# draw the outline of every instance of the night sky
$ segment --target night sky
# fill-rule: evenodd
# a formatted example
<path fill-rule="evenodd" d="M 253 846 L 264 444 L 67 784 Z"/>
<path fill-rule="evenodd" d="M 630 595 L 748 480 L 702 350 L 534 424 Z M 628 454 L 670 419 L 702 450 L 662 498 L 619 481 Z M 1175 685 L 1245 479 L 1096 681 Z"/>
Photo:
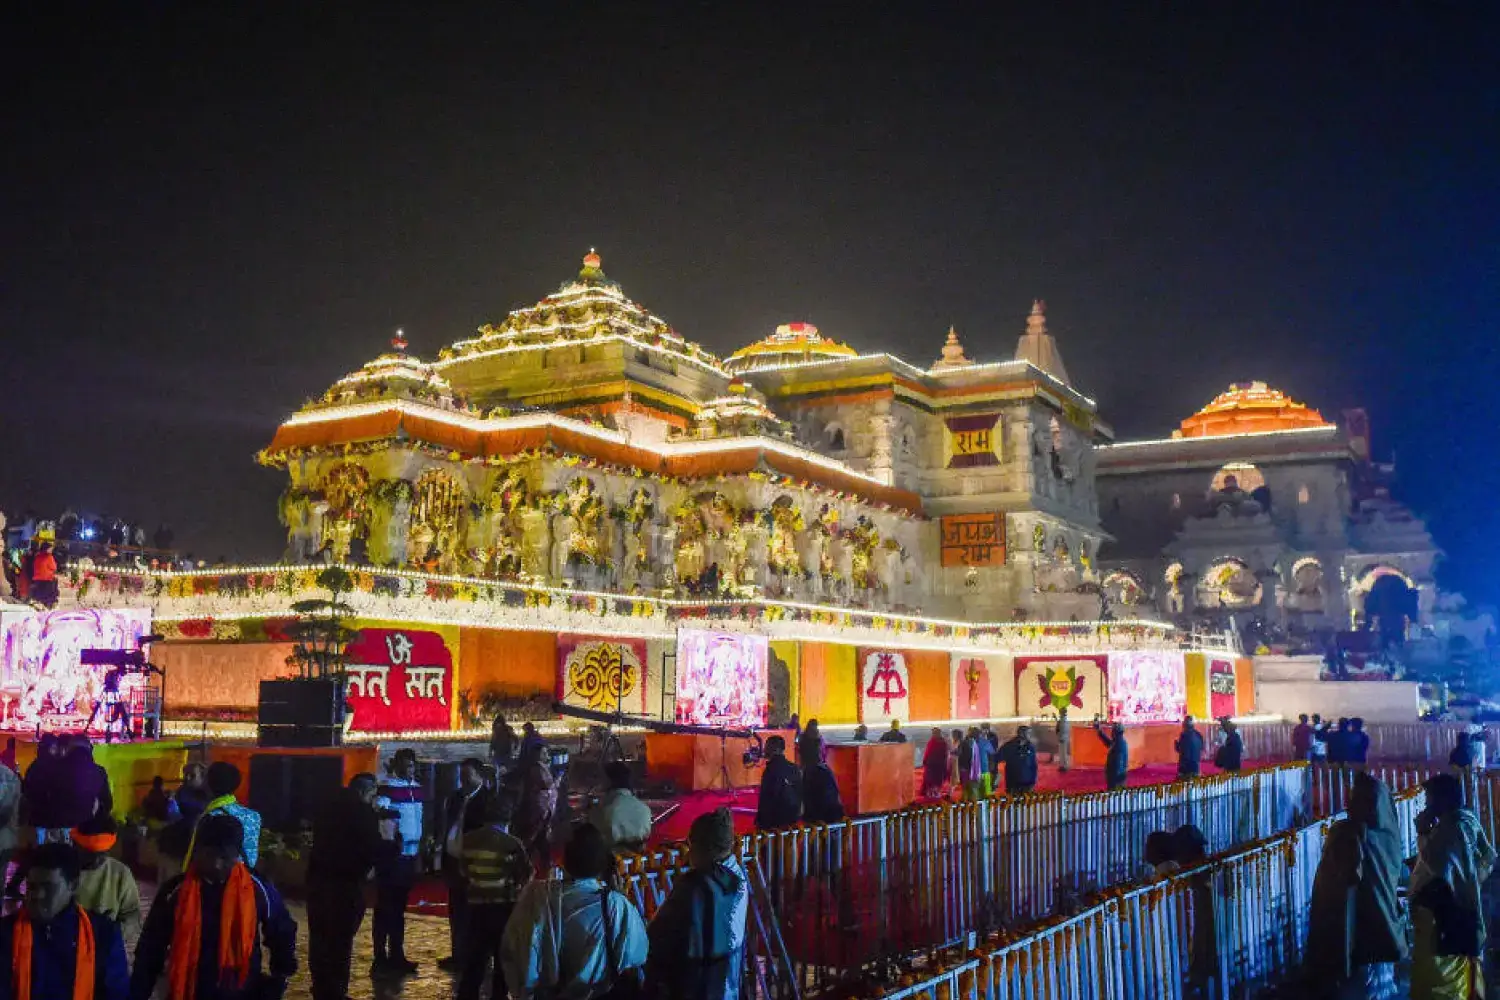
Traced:
<path fill-rule="evenodd" d="M 1336 418 L 1349 405 L 1369 408 L 1379 457 L 1397 456 L 1403 488 L 1449 554 L 1442 582 L 1493 600 L 1500 513 L 1496 340 L 1500 319 L 1500 6 L 1492 4 L 1199 4 L 1171 19 L 1126 15 L 1110 5 L 1035 4 L 1007 16 L 881 15 L 879 6 L 738 4 L 395 5 L 153 5 L 85 5 L 45 25 L 9 6 L 0 25 L 7 112 L 0 119 L 0 310 L 5 345 L 0 508 L 56 512 L 64 505 L 172 526 L 200 558 L 273 559 L 283 546 L 274 506 L 283 477 L 252 462 L 283 416 L 382 349 L 398 325 L 424 356 L 556 288 L 592 245 L 625 291 L 689 337 L 722 354 L 797 318 L 857 347 L 930 363 L 952 323 L 973 357 L 1009 357 L 1033 297 L 1043 297 L 1071 375 L 1123 437 L 1162 436 L 1232 381 L 1260 377 Z"/>

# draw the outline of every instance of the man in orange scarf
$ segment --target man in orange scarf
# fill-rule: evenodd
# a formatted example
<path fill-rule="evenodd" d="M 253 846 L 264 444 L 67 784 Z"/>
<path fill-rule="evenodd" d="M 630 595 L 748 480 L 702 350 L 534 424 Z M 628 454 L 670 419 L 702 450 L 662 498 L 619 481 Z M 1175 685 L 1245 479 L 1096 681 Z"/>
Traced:
<path fill-rule="evenodd" d="M 129 1000 L 150 1000 L 165 969 L 167 980 L 166 1000 L 280 1000 L 296 967 L 296 925 L 276 890 L 259 879 L 242 861 L 243 827 L 229 814 L 211 813 L 201 819 L 188 872 L 165 883 L 151 908 L 136 949 Z"/>
<path fill-rule="evenodd" d="M 76 850 L 67 843 L 49 843 L 31 850 L 26 878 L 26 899 L 20 910 L 0 922 L 0 996 L 8 1000 L 124 1000 L 129 969 L 119 927 L 106 917 L 84 912 L 75 900 L 81 865 Z"/>

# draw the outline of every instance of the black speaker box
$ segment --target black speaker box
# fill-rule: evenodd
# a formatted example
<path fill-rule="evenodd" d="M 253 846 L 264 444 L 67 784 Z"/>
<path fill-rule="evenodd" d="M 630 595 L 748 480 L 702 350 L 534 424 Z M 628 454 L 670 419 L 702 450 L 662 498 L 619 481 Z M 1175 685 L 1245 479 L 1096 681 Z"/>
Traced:
<path fill-rule="evenodd" d="M 294 831 L 303 821 L 311 821 L 333 798 L 342 784 L 343 760 L 340 755 L 283 755 L 272 753 L 255 753 L 250 760 L 249 806 L 260 813 L 265 827 L 278 832 Z"/>
<path fill-rule="evenodd" d="M 257 721 L 264 726 L 338 726 L 342 724 L 344 707 L 343 690 L 340 681 L 295 679 L 266 681 L 260 682 Z"/>
<path fill-rule="evenodd" d="M 340 746 L 342 739 L 342 726 L 292 725 L 267 725 L 263 724 L 258 727 L 258 745 L 262 747 L 305 748 L 330 747 Z"/>

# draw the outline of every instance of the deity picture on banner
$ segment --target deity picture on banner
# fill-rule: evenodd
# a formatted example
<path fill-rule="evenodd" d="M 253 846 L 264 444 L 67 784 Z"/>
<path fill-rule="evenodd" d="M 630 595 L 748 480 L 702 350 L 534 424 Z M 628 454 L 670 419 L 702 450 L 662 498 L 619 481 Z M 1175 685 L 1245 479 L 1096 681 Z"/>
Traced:
<path fill-rule="evenodd" d="M 1210 659 L 1209 671 L 1210 713 L 1213 718 L 1233 717 L 1236 713 L 1236 689 L 1235 664 L 1231 659 Z"/>
<path fill-rule="evenodd" d="M 904 722 L 910 719 L 909 705 L 910 677 L 904 656 L 899 652 L 882 650 L 860 649 L 861 665 L 860 677 L 861 703 L 860 720 L 868 725 L 898 719 Z"/>
<path fill-rule="evenodd" d="M 566 704 L 599 712 L 621 712 L 640 715 L 645 709 L 644 665 L 647 658 L 645 639 L 606 639 L 574 635 L 560 635 L 558 640 L 559 668 L 556 691 L 558 699 Z"/>
<path fill-rule="evenodd" d="M 1019 657 L 1015 660 L 1016 694 L 1016 713 L 1022 715 L 1053 716 L 1065 710 L 1073 720 L 1087 720 L 1098 714 L 1104 714 L 1107 708 L 1106 693 L 1110 669 L 1103 655 Z"/>
<path fill-rule="evenodd" d="M 351 710 L 351 730 L 362 732 L 396 733 L 450 729 L 453 700 L 453 653 L 441 633 L 416 629 L 364 628 L 346 648 L 348 685 L 345 697 Z"/>
<path fill-rule="evenodd" d="M 960 719 L 983 719 L 991 717 L 990 685 L 991 681 L 989 667 L 983 657 L 960 657 L 955 660 L 952 688 L 953 694 L 953 717 Z"/>
<path fill-rule="evenodd" d="M 138 648 L 140 637 L 150 631 L 151 613 L 143 609 L 70 609 L 5 616 L 3 628 L 3 659 L 0 663 L 0 714 L 5 728 L 32 730 L 40 725 L 45 729 L 82 728 L 92 713 L 94 702 L 100 698 L 108 665 L 81 665 L 80 654 L 83 649 L 128 650 Z M 120 696 L 127 700 L 147 679 L 140 674 L 130 674 L 121 681 Z"/>
<path fill-rule="evenodd" d="M 1186 715 L 1186 671 L 1184 654 L 1175 651 L 1155 650 L 1110 653 L 1108 658 L 1109 668 L 1109 716 L 1112 720 L 1130 724 L 1172 722 L 1180 721 Z"/>
<path fill-rule="evenodd" d="M 675 716 L 677 722 L 697 725 L 745 728 L 758 728 L 766 725 L 768 705 L 768 670 L 769 640 L 763 636 L 682 629 L 678 632 Z"/>

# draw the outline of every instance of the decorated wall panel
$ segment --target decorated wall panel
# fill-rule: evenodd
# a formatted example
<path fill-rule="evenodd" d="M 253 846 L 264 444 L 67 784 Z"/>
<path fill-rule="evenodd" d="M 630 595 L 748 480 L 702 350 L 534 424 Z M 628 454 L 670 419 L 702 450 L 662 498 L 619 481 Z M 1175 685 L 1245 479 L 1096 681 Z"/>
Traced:
<path fill-rule="evenodd" d="M 768 659 L 768 724 L 773 727 L 781 727 L 787 724 L 791 715 L 800 713 L 801 698 L 800 669 L 800 643 L 790 640 L 771 640 Z"/>
<path fill-rule="evenodd" d="M 1109 687 L 1109 715 L 1111 719 L 1129 724 L 1179 721 L 1186 714 L 1186 665 L 1183 652 L 1161 650 L 1146 650 L 1110 653 L 1108 657 Z"/>
<path fill-rule="evenodd" d="M 1213 657 L 1208 659 L 1208 679 L 1210 710 L 1210 716 L 1215 719 L 1237 715 L 1235 661 L 1226 657 Z"/>
<path fill-rule="evenodd" d="M 0 693 L 4 693 L 6 723 L 20 728 L 73 726 L 82 724 L 92 713 L 94 702 L 100 698 L 107 666 L 81 664 L 80 651 L 90 648 L 125 650 L 137 648 L 140 636 L 150 629 L 151 611 L 143 609 L 100 609 L 64 609 L 5 616 L 0 681 Z M 131 675 L 122 682 L 122 693 L 145 682 L 141 675 Z"/>
<path fill-rule="evenodd" d="M 458 712 L 459 628 L 451 626 L 413 627 L 402 622 L 359 622 L 359 633 L 345 649 L 348 686 L 346 697 L 352 713 L 351 729 L 358 732 L 407 733 L 421 731 L 446 731 L 453 728 Z"/>
<path fill-rule="evenodd" d="M 1209 696 L 1209 661 L 1202 653 L 1189 653 L 1185 655 L 1185 712 L 1199 719 L 1208 718 L 1210 709 Z"/>
<path fill-rule="evenodd" d="M 893 719 L 908 721 L 911 717 L 911 682 L 910 669 L 905 652 L 895 650 L 860 648 L 857 655 L 860 666 L 860 720 L 874 728 L 878 726 L 882 728 Z"/>
<path fill-rule="evenodd" d="M 164 689 L 167 718 L 233 721 L 255 721 L 260 681 L 284 678 L 292 674 L 286 662 L 293 649 L 291 642 L 168 642 L 155 644 L 151 651 L 152 661 L 163 669 L 169 680 Z"/>
<path fill-rule="evenodd" d="M 952 703 L 949 716 L 958 719 L 981 719 L 993 717 L 991 704 L 992 672 L 989 664 L 984 657 L 955 655 L 950 657 L 952 672 Z"/>
<path fill-rule="evenodd" d="M 627 713 L 640 714 L 646 710 L 644 674 L 643 670 L 647 654 L 645 640 L 563 634 L 558 637 L 558 669 L 556 691 L 558 701 L 595 711 L 612 712 L 618 707 Z"/>
<path fill-rule="evenodd" d="M 1105 655 L 1018 657 L 1014 660 L 1015 696 L 1015 715 L 1032 716 L 1055 714 L 1065 708 L 1073 719 L 1086 719 L 1105 712 L 1108 705 L 1107 692 L 1111 667 Z"/>
<path fill-rule="evenodd" d="M 460 688 L 472 704 L 487 696 L 509 700 L 552 698 L 555 692 L 557 665 L 556 634 L 549 632 L 470 628 L 461 628 L 460 633 Z"/>
<path fill-rule="evenodd" d="M 1248 656 L 1235 659 L 1235 674 L 1236 688 L 1235 692 L 1236 714 L 1241 716 L 1253 714 L 1258 710 L 1254 678 L 1254 660 Z"/>
<path fill-rule="evenodd" d="M 824 724 L 857 723 L 859 714 L 859 672 L 855 647 L 821 643 L 803 643 L 801 647 L 801 719 L 804 724 L 811 719 L 817 719 Z"/>
<path fill-rule="evenodd" d="M 999 414 L 988 414 L 948 418 L 945 422 L 945 450 L 948 468 L 970 468 L 999 465 L 1001 460 L 1000 454 L 1002 445 Z"/>

